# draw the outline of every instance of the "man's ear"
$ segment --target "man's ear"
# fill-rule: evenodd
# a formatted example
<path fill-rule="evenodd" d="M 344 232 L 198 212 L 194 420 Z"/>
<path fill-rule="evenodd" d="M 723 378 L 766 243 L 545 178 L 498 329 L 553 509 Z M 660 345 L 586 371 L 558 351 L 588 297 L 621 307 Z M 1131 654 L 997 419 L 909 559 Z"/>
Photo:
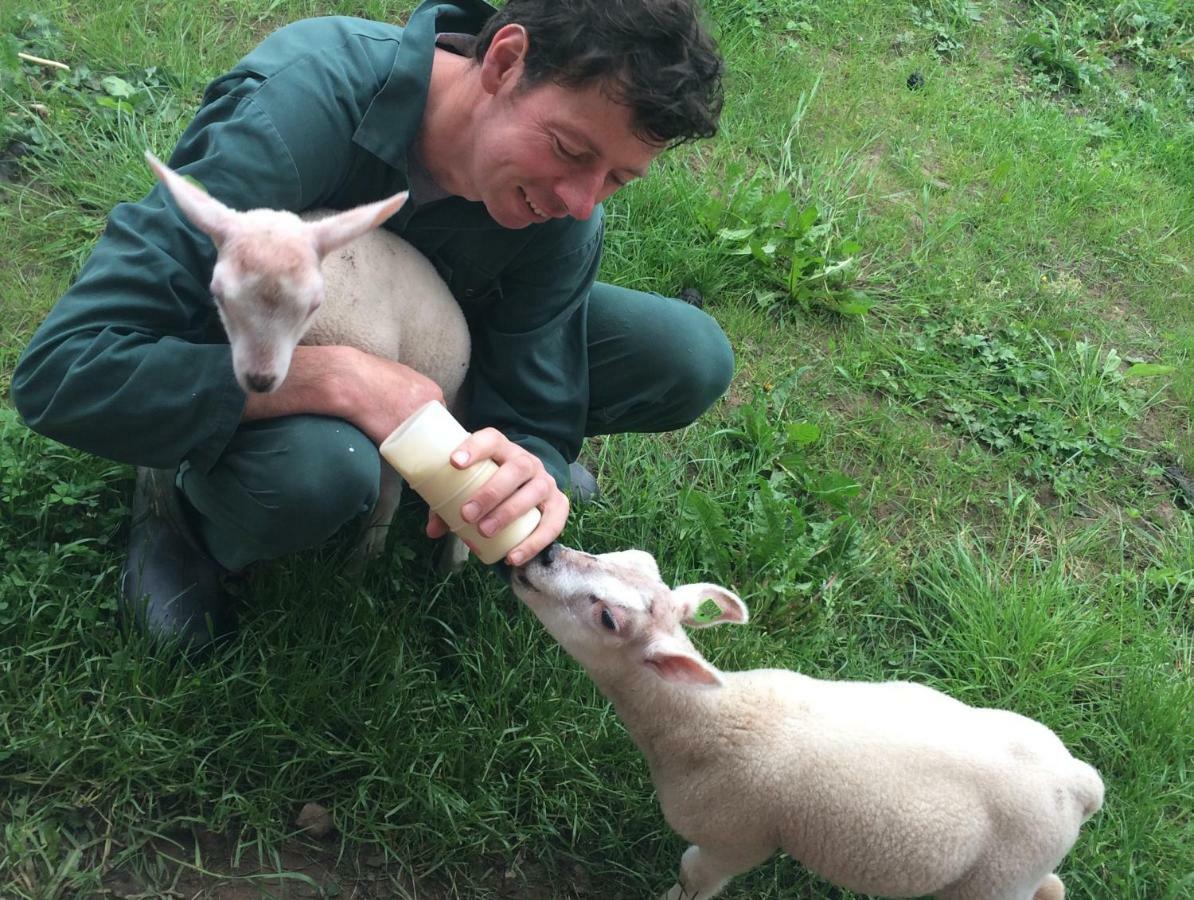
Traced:
<path fill-rule="evenodd" d="M 518 82 L 522 75 L 526 55 L 529 48 L 529 36 L 524 26 L 512 23 L 504 26 L 495 32 L 481 64 L 481 83 L 486 92 L 495 96 L 501 88 L 511 86 Z"/>
<path fill-rule="evenodd" d="M 677 606 L 682 612 L 681 621 L 684 626 L 691 628 L 699 628 L 724 623 L 745 624 L 749 618 L 748 610 L 743 601 L 734 593 L 718 585 L 706 583 L 695 583 L 676 587 L 672 592 Z"/>
<path fill-rule="evenodd" d="M 644 663 L 651 668 L 665 681 L 709 687 L 717 687 L 723 684 L 721 673 L 689 647 L 685 647 L 679 642 L 669 638 L 660 638 L 647 645 L 644 655 Z"/>

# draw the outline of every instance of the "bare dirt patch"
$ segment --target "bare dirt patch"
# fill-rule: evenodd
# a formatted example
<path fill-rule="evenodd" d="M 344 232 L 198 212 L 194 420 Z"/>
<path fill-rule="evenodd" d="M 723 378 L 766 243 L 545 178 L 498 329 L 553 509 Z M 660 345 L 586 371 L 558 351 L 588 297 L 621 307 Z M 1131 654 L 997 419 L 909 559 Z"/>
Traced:
<path fill-rule="evenodd" d="M 620 895 L 599 894 L 593 890 L 587 872 L 579 865 L 565 865 L 566 876 L 554 875 L 549 867 L 521 859 L 509 865 L 499 859 L 478 859 L 471 865 L 466 885 L 461 881 L 414 878 L 402 864 L 379 850 L 348 854 L 338 842 L 295 841 L 270 851 L 271 860 L 261 860 L 253 850 L 237 852 L 236 841 L 207 829 L 197 828 L 151 841 L 137 856 L 136 864 L 117 866 L 103 877 L 104 896 L 132 900 L 155 898 L 186 898 L 190 900 L 325 900 L 458 900 L 463 897 L 492 898 L 510 900 L 619 900 Z"/>

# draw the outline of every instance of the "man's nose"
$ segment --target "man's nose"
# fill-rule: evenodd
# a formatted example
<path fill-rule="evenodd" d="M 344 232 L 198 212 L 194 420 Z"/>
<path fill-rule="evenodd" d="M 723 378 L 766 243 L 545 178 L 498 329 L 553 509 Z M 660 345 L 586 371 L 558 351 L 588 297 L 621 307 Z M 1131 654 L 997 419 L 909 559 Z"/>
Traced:
<path fill-rule="evenodd" d="M 598 173 L 587 173 L 583 175 L 573 175 L 557 184 L 556 191 L 557 196 L 565 206 L 569 215 L 577 220 L 587 220 L 591 215 L 597 203 L 602 200 L 601 190 L 604 184 L 604 178 Z"/>

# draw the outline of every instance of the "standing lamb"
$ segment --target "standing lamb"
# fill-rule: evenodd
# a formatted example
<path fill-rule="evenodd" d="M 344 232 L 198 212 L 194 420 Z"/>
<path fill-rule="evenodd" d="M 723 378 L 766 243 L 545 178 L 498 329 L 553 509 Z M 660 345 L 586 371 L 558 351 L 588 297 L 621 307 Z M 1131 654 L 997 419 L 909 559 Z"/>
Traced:
<path fill-rule="evenodd" d="M 454 407 L 468 368 L 471 345 L 466 319 L 451 292 L 428 259 L 396 235 L 379 227 L 407 201 L 407 192 L 339 213 L 319 209 L 300 216 L 288 211 L 259 209 L 241 212 L 230 209 L 146 152 L 146 160 L 191 222 L 212 239 L 218 251 L 210 288 L 231 346 L 234 374 L 245 392 L 269 393 L 285 381 L 295 345 L 346 345 L 404 364 L 437 382 L 450 409 Z M 390 467 L 383 464 L 379 498 L 360 547 L 360 558 L 372 557 L 384 547 L 387 531 L 401 496 L 401 481 Z M 451 535 L 445 563 L 462 563 L 468 549 Z"/>
<path fill-rule="evenodd" d="M 1072 757 L 1055 734 L 1045 726 L 1010 711 L 973 708 L 926 686 L 904 682 L 871 683 L 817 680 L 782 668 L 720 673 L 700 655 L 681 628 L 747 622 L 747 608 L 734 593 L 710 583 L 667 588 L 651 555 L 637 550 L 592 556 L 554 544 L 512 575 L 512 589 L 609 698 L 647 760 L 666 821 L 692 844 L 682 856 L 679 881 L 664 900 L 709 900 L 732 879 L 782 849 L 820 876 L 858 893 L 898 897 L 931 896 L 956 900 L 1062 900 L 1065 888 L 1053 871 L 1076 841 L 1081 824 L 1102 806 L 1104 788 L 1096 769 Z M 717 612 L 703 614 L 709 600 Z"/>

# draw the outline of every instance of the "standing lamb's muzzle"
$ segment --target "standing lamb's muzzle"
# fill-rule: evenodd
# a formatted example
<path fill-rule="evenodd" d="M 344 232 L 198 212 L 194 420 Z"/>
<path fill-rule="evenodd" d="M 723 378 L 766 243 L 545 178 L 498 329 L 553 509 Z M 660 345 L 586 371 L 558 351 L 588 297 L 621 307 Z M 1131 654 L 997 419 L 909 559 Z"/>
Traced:
<path fill-rule="evenodd" d="M 544 567 L 550 567 L 560 555 L 562 545 L 557 541 L 553 541 L 538 554 L 533 560 Z"/>
<path fill-rule="evenodd" d="M 550 570 L 561 556 L 562 546 L 558 541 L 553 541 L 523 565 L 512 570 L 514 578 L 521 578 L 524 584 L 529 586 L 530 582 L 529 572 L 537 570 Z"/>
<path fill-rule="evenodd" d="M 1073 845 L 1083 822 L 1103 805 L 1103 784 L 1095 769 L 1071 756 L 1056 735 L 1042 724 L 1009 711 L 971 707 L 920 684 L 821 681 L 780 668 L 720 673 L 691 644 L 683 629 L 747 620 L 746 607 L 735 594 L 714 584 L 664 585 L 653 558 L 639 550 L 593 556 L 556 545 L 513 573 L 512 588 L 567 651 L 583 665 L 617 711 L 649 764 L 665 818 L 691 845 L 681 860 L 680 879 L 664 900 L 714 898 L 731 879 L 782 849 L 824 878 L 856 892 L 891 897 L 933 896 L 950 900 L 1062 900 L 1065 888 L 1053 871 Z"/>

